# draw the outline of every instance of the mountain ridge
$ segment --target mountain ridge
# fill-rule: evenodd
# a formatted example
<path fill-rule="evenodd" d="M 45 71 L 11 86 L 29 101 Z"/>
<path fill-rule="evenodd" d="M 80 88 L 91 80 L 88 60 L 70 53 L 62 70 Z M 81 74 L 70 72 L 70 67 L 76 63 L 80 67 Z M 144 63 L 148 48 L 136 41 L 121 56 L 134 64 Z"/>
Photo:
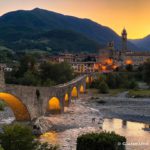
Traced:
<path fill-rule="evenodd" d="M 11 12 L 5 14 L 0 17 L 0 40 L 4 43 L 9 41 L 16 41 L 29 36 L 33 36 L 33 34 L 39 34 L 42 32 L 47 32 L 51 30 L 68 30 L 76 32 L 81 34 L 87 38 L 99 43 L 101 45 L 107 45 L 107 43 L 113 40 L 115 42 L 116 48 L 116 49 L 120 49 L 121 47 L 121 39 L 119 35 L 110 28 L 97 23 L 89 19 L 84 18 L 80 18 L 72 16 L 70 16 L 46 10 L 37 8 L 30 10 L 19 10 Z M 130 49 L 136 50 L 138 48 L 133 44 L 129 42 L 128 43 L 129 50 Z"/>

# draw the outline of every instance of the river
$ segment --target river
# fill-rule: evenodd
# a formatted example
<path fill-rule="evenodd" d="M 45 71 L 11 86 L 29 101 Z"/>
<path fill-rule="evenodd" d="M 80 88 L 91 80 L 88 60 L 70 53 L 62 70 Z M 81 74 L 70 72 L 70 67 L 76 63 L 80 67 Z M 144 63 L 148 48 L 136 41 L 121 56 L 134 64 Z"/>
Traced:
<path fill-rule="evenodd" d="M 119 134 L 126 137 L 127 138 L 126 149 L 129 150 L 150 150 L 150 124 L 138 123 L 139 122 L 124 121 L 120 119 L 105 119 L 103 125 L 103 130 L 110 131 L 115 131 L 115 133 Z"/>

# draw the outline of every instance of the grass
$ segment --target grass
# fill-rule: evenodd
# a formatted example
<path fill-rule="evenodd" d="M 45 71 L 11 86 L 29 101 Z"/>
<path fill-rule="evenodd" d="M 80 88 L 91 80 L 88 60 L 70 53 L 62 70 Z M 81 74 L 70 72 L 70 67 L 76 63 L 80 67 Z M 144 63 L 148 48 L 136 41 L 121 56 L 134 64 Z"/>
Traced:
<path fill-rule="evenodd" d="M 0 111 L 3 111 L 6 105 L 3 101 L 0 101 Z"/>
<path fill-rule="evenodd" d="M 150 89 L 146 89 L 148 90 L 130 90 L 128 94 L 129 97 L 142 98 L 150 98 Z"/>
<path fill-rule="evenodd" d="M 127 90 L 125 89 L 120 88 L 118 89 L 110 89 L 109 92 L 109 96 L 114 96 L 118 95 L 118 94 L 123 92 Z"/>

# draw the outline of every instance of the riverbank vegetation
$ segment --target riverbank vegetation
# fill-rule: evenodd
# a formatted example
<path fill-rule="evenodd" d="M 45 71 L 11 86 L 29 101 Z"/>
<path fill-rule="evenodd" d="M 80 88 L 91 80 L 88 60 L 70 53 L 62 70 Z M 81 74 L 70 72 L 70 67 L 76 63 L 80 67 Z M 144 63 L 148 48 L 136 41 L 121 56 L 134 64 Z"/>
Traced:
<path fill-rule="evenodd" d="M 6 82 L 6 83 L 11 84 L 29 85 L 38 86 L 50 86 L 67 82 L 73 79 L 74 78 L 73 73 L 73 71 L 70 65 L 64 62 L 62 63 L 55 64 L 44 62 L 46 63 L 37 63 L 38 61 L 31 55 L 27 55 L 20 59 L 19 65 L 15 68 L 14 68 L 12 72 L 8 72 L 5 74 Z"/>
<path fill-rule="evenodd" d="M 4 109 L 6 105 L 3 101 L 0 101 L 0 111 L 4 111 Z"/>
<path fill-rule="evenodd" d="M 100 133 L 90 133 L 79 136 L 77 140 L 77 150 L 101 150 L 99 149 L 108 150 L 125 150 L 125 146 L 122 144 L 126 142 L 126 138 L 122 136 L 118 135 L 113 132 L 109 133 L 111 132 L 102 132 Z"/>
<path fill-rule="evenodd" d="M 58 148 L 58 146 L 55 146 L 49 145 L 46 143 L 41 143 L 37 140 L 35 138 L 32 133 L 32 131 L 30 127 L 23 125 L 15 124 L 13 125 L 5 125 L 3 128 L 3 132 L 0 133 L 0 137 L 1 145 L 4 150 L 57 150 Z"/>
<path fill-rule="evenodd" d="M 117 72 L 113 72 L 111 73 L 100 75 L 98 75 L 97 79 L 96 79 L 91 83 L 90 88 L 94 88 L 98 89 L 100 93 L 106 94 L 110 92 L 108 91 L 111 91 L 112 95 L 114 90 L 114 93 L 118 93 L 116 92 L 119 91 L 123 89 L 134 89 L 138 87 L 138 86 L 137 82 L 133 76 L 133 73 L 132 75 L 130 74 L 124 74 Z"/>
<path fill-rule="evenodd" d="M 148 88 L 147 90 L 145 89 L 143 90 L 130 90 L 128 94 L 129 97 L 138 98 L 150 98 L 150 91 Z"/>

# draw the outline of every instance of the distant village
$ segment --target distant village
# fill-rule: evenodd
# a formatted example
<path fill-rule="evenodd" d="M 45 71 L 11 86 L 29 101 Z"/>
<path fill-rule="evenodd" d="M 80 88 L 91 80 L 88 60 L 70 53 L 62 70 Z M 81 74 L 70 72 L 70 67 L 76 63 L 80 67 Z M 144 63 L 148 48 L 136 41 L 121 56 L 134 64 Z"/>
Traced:
<path fill-rule="evenodd" d="M 83 73 L 102 72 L 109 72 L 114 70 L 118 68 L 119 67 L 124 67 L 127 65 L 132 65 L 135 67 L 137 67 L 142 64 L 149 58 L 150 58 L 150 53 L 148 52 L 140 52 L 130 51 L 128 50 L 127 41 L 128 41 L 127 37 L 127 33 L 126 29 L 123 29 L 121 39 L 122 37 L 122 44 L 121 42 L 122 47 L 121 50 L 117 50 L 116 51 L 115 46 L 113 41 L 109 42 L 106 48 L 102 49 L 99 50 L 98 54 L 76 54 L 66 53 L 62 53 L 57 56 L 50 56 L 48 60 L 47 61 L 54 63 L 66 62 L 70 64 L 76 73 Z"/>

